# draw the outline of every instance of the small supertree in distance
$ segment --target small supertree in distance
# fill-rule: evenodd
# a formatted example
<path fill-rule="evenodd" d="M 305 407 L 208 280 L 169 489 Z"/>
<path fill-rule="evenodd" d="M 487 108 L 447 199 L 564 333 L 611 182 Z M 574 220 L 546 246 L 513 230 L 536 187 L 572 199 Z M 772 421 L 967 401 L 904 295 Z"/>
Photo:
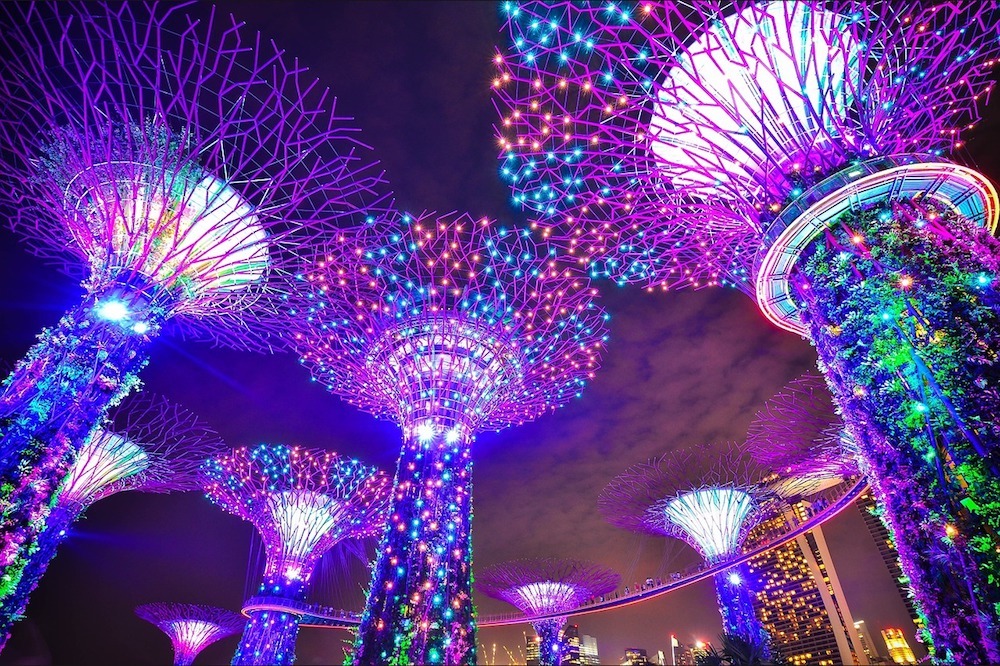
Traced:
<path fill-rule="evenodd" d="M 790 382 L 777 394 L 770 398 L 756 415 L 748 430 L 745 449 L 761 466 L 773 470 L 776 479 L 770 483 L 772 488 L 786 499 L 812 494 L 851 477 L 857 477 L 859 473 L 856 449 L 837 412 L 824 378 L 816 373 L 806 373 Z"/>
<path fill-rule="evenodd" d="M 223 450 L 224 445 L 219 435 L 192 413 L 160 396 L 140 394 L 113 408 L 104 423 L 95 430 L 86 443 L 76 454 L 69 472 L 60 486 L 44 528 L 18 577 L 0 582 L 0 649 L 9 637 L 12 624 L 23 616 L 31 594 L 38 584 L 73 523 L 94 503 L 112 495 L 127 491 L 163 493 L 196 490 L 200 488 L 198 469 L 207 457 Z"/>
<path fill-rule="evenodd" d="M 780 500 L 762 483 L 768 471 L 759 466 L 734 444 L 728 444 L 681 449 L 631 467 L 611 481 L 599 497 L 598 506 L 606 520 L 615 526 L 637 532 L 681 539 L 700 553 L 711 566 L 740 556 L 743 542 L 750 530 L 776 511 Z M 715 585 L 725 633 L 737 636 L 767 651 L 771 641 L 755 614 L 753 604 L 753 582 L 742 564 L 715 574 Z"/>
<path fill-rule="evenodd" d="M 173 646 L 174 657 L 173 666 L 188 666 L 192 664 L 199 653 L 214 642 L 239 632 L 245 627 L 246 619 L 238 613 L 222 608 L 195 604 L 157 602 L 139 605 L 135 610 L 137 616 L 153 624 L 167 635 Z"/>
<path fill-rule="evenodd" d="M 983 175 L 944 157 L 962 148 L 995 84 L 991 73 L 1000 55 L 998 3 L 968 0 L 901 2 L 866 0 L 763 2 L 697 0 L 676 2 L 507 2 L 510 48 L 498 54 L 497 94 L 505 177 L 513 184 L 517 201 L 537 212 L 538 224 L 596 272 L 652 288 L 730 284 L 750 294 L 770 322 L 811 339 L 873 489 L 894 534 L 905 573 L 926 616 L 937 659 L 974 663 L 1000 663 L 1000 399 L 1000 244 L 993 236 L 1000 212 L 997 190 Z"/>
<path fill-rule="evenodd" d="M 331 452 L 278 445 L 263 445 L 252 448 L 238 448 L 228 454 L 209 459 L 202 468 L 203 484 L 207 497 L 222 509 L 251 523 L 258 531 L 264 544 L 265 564 L 259 596 L 275 598 L 279 602 L 301 602 L 305 600 L 312 574 L 321 556 L 342 540 L 372 536 L 383 532 L 392 480 L 385 474 L 356 460 Z M 250 615 L 232 664 L 289 664 L 293 662 L 300 615 L 274 610 L 253 610 Z"/>
<path fill-rule="evenodd" d="M 547 615 L 559 612 L 559 616 L 531 622 L 540 640 L 539 663 L 543 666 L 559 666 L 567 648 L 560 635 L 571 611 L 591 598 L 614 590 L 620 582 L 620 575 L 605 567 L 594 563 L 565 559 L 543 558 L 510 561 L 490 567 L 478 574 L 476 584 L 479 590 L 491 597 L 506 601 L 528 615 Z"/>
<path fill-rule="evenodd" d="M 364 158 L 354 130 L 335 115 L 333 99 L 297 62 L 229 17 L 222 17 L 183 3 L 4 3 L 0 8 L 0 165 L 0 212 L 40 255 L 82 280 L 83 300 L 41 335 L 0 388 L 0 538 L 4 543 L 0 572 L 9 573 L 24 565 L 56 490 L 72 462 L 71 452 L 82 445 L 107 409 L 135 387 L 154 339 L 170 331 L 228 346 L 261 351 L 284 346 L 284 297 L 294 289 L 301 258 L 324 235 L 352 225 L 375 196 L 381 177 Z"/>
<path fill-rule="evenodd" d="M 475 619 L 471 593 L 472 445 L 476 433 L 530 421 L 578 396 L 597 368 L 606 336 L 605 314 L 593 301 L 595 293 L 584 273 L 552 256 L 555 252 L 526 233 L 463 214 L 424 214 L 379 224 L 331 249 L 327 261 L 306 275 L 314 288 L 298 320 L 304 323 L 299 341 L 301 357 L 317 381 L 361 408 L 394 420 L 401 427 L 404 441 L 397 467 L 389 529 L 381 546 L 356 644 L 355 663 L 476 663 Z"/>

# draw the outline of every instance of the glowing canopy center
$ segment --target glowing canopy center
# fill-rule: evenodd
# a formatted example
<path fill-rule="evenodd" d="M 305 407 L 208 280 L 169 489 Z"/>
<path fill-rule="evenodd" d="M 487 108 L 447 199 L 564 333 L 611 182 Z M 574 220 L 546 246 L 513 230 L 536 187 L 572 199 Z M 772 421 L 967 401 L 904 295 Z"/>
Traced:
<path fill-rule="evenodd" d="M 433 315 L 387 329 L 369 356 L 369 366 L 376 375 L 382 377 L 388 389 L 396 393 L 404 411 L 404 420 L 431 415 L 444 416 L 449 420 L 466 425 L 488 415 L 512 392 L 520 389 L 521 360 L 512 344 L 504 337 L 502 328 L 453 314 Z"/>
<path fill-rule="evenodd" d="M 743 526 L 754 507 L 753 497 L 746 492 L 735 488 L 715 487 L 687 492 L 665 503 L 662 507 L 665 521 L 679 526 L 694 542 L 705 558 L 711 561 L 733 554 L 738 550 Z"/>
<path fill-rule="evenodd" d="M 547 581 L 526 584 L 513 589 L 514 596 L 522 602 L 517 604 L 522 610 L 526 609 L 533 613 L 540 613 L 555 612 L 576 606 L 577 587 L 567 583 Z"/>
<path fill-rule="evenodd" d="M 114 483 L 139 474 L 148 468 L 150 462 L 146 451 L 139 445 L 118 434 L 98 429 L 79 452 L 64 482 L 59 499 L 80 503 L 89 503 L 104 489 Z"/>
<path fill-rule="evenodd" d="M 847 111 L 856 93 L 860 79 L 859 54 L 864 50 L 848 27 L 848 18 L 798 2 L 773 2 L 747 6 L 743 11 L 714 22 L 711 27 L 685 48 L 679 63 L 669 69 L 652 110 L 650 125 L 651 150 L 659 158 L 664 175 L 677 187 L 698 196 L 742 198 L 760 196 L 771 172 L 786 173 L 813 161 L 814 157 L 830 150 L 834 142 L 853 145 L 861 138 L 844 129 Z"/>
<path fill-rule="evenodd" d="M 175 644 L 188 651 L 198 651 L 214 641 L 215 637 L 222 631 L 219 625 L 204 620 L 184 619 L 170 622 L 163 627 L 164 630 Z"/>
<path fill-rule="evenodd" d="M 78 204 L 88 223 L 85 228 L 72 227 L 75 239 L 88 254 L 95 270 L 133 271 L 170 290 L 176 298 L 190 300 L 239 292 L 265 279 L 269 260 L 267 235 L 254 208 L 224 181 L 193 168 L 164 173 L 160 169 L 137 163 L 96 164 L 78 177 L 85 190 Z"/>
<path fill-rule="evenodd" d="M 274 524 L 274 528 L 281 543 L 281 551 L 286 561 L 301 563 L 311 556 L 317 558 L 323 554 L 314 550 L 325 537 L 346 527 L 345 506 L 330 495 L 306 490 L 290 490 L 268 495 L 266 505 Z M 294 577 L 302 572 L 291 572 Z"/>

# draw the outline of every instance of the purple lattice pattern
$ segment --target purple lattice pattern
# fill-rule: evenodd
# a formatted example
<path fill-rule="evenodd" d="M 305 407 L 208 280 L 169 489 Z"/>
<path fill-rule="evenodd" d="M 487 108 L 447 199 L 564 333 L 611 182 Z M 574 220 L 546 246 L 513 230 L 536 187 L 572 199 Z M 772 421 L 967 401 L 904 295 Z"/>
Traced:
<path fill-rule="evenodd" d="M 561 613 L 571 611 L 592 597 L 602 595 L 615 589 L 620 581 L 620 576 L 604 566 L 589 562 L 567 559 L 545 558 L 517 560 L 495 565 L 478 574 L 476 582 L 479 590 L 491 597 L 503 600 L 527 614 Z"/>
<path fill-rule="evenodd" d="M 121 286 L 123 299 L 154 305 L 184 333 L 234 347 L 268 348 L 278 343 L 284 328 L 283 297 L 292 290 L 303 257 L 328 234 L 363 223 L 365 216 L 383 209 L 382 178 L 350 125 L 335 113 L 334 99 L 303 67 L 261 36 L 243 29 L 233 18 L 211 11 L 199 21 L 188 14 L 194 5 L 161 3 L 66 3 L 6 3 L 0 13 L 0 92 L 8 109 L 0 121 L 0 152 L 4 160 L 2 195 L 13 224 L 39 255 L 84 278 L 87 290 L 96 293 Z"/>
<path fill-rule="evenodd" d="M 534 211 L 542 227 L 576 256 L 592 264 L 592 272 L 628 282 L 674 288 L 729 283 L 749 292 L 755 254 L 766 242 L 767 223 L 809 185 L 861 158 L 912 153 L 934 156 L 962 147 L 962 135 L 974 126 L 994 84 L 990 72 L 1000 52 L 996 23 L 997 4 L 957 0 L 924 4 L 872 1 L 735 3 L 701 0 L 663 3 L 534 2 L 505 4 L 510 41 L 496 55 L 495 101 L 501 118 L 497 126 L 503 177 L 513 186 L 515 202 Z"/>
<path fill-rule="evenodd" d="M 606 339 L 605 315 L 593 302 L 596 292 L 575 265 L 556 259 L 552 247 L 537 243 L 530 234 L 460 214 L 414 216 L 404 215 L 396 224 L 379 224 L 357 237 L 347 235 L 307 277 L 313 288 L 299 320 L 298 346 L 303 360 L 317 380 L 358 407 L 398 422 L 409 437 L 420 420 L 430 418 L 464 437 L 481 428 L 496 429 L 533 419 L 577 396 L 598 367 L 600 353 Z"/>

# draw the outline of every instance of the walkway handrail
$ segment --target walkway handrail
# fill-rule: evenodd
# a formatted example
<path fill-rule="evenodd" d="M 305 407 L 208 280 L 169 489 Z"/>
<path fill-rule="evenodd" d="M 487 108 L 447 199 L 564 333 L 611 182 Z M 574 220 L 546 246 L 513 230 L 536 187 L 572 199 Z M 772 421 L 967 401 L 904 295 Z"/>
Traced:
<path fill-rule="evenodd" d="M 502 626 L 532 622 L 560 617 L 584 615 L 627 606 L 660 596 L 705 579 L 733 567 L 776 547 L 783 545 L 820 525 L 838 514 L 853 503 L 868 487 L 863 479 L 844 482 L 824 491 L 828 493 L 849 484 L 850 488 L 833 502 L 784 534 L 743 553 L 739 557 L 712 565 L 702 563 L 691 567 L 680 573 L 680 577 L 649 588 L 643 588 L 633 593 L 582 606 L 568 611 L 530 615 L 518 612 L 481 616 L 476 624 L 481 627 Z M 300 625 L 329 628 L 349 628 L 360 624 L 361 613 L 318 605 L 271 597 L 253 597 L 247 601 L 242 610 L 243 616 L 254 610 L 273 610 L 301 616 Z"/>

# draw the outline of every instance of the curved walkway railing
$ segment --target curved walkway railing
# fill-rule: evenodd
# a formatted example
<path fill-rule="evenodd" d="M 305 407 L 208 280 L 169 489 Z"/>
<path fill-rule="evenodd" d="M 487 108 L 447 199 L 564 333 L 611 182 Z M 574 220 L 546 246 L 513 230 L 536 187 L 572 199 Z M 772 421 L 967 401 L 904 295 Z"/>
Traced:
<path fill-rule="evenodd" d="M 829 520 L 849 506 L 863 493 L 867 486 L 863 479 L 842 482 L 811 497 L 810 502 L 827 501 L 826 505 L 801 522 L 787 525 L 788 529 L 735 559 L 714 565 L 701 563 L 671 575 L 671 579 L 627 594 L 590 602 L 568 612 L 528 615 L 518 612 L 480 616 L 477 623 L 480 627 L 512 625 L 565 616 L 576 616 L 595 613 L 640 603 L 698 582 L 790 541 Z M 273 610 L 301 616 L 300 625 L 330 628 L 348 628 L 360 624 L 361 613 L 319 605 L 268 597 L 253 597 L 247 601 L 242 610 L 244 616 L 255 610 Z"/>

